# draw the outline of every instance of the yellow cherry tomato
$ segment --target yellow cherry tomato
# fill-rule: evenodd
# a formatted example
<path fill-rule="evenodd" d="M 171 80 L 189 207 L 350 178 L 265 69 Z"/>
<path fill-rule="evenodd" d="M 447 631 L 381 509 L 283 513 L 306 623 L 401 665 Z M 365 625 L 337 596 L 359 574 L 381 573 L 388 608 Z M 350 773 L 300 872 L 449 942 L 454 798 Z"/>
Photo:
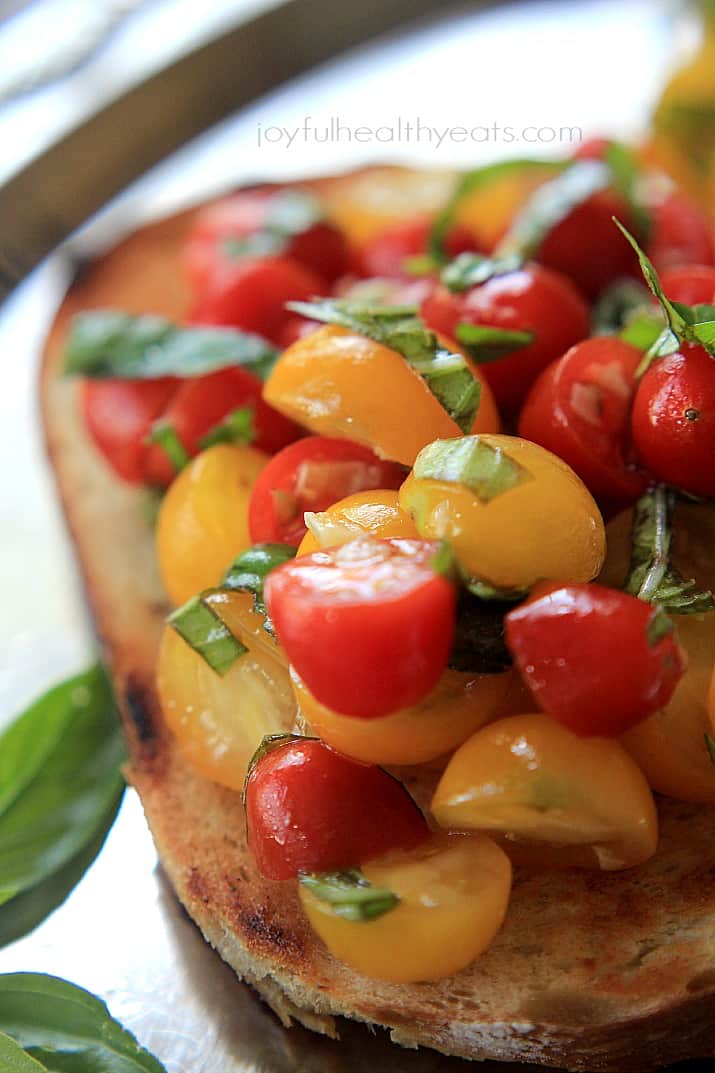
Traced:
<path fill-rule="evenodd" d="M 444 978 L 463 969 L 488 947 L 503 922 L 511 889 L 511 865 L 505 853 L 487 836 L 435 835 L 411 852 L 396 852 L 363 865 L 361 870 L 372 885 L 392 891 L 400 900 L 398 905 L 373 921 L 350 921 L 336 915 L 330 904 L 321 900 L 300 884 L 300 897 L 310 923 L 334 955 L 366 976 L 401 983 Z"/>
<path fill-rule="evenodd" d="M 439 757 L 453 749 L 499 713 L 508 693 L 512 672 L 488 675 L 471 674 L 448 670 L 443 675 L 435 689 L 418 704 L 382 718 L 362 719 L 341 715 L 322 705 L 308 690 L 292 668 L 291 674 L 297 702 L 311 730 L 336 749 L 350 757 L 370 763 L 397 765 L 420 764 Z"/>
<path fill-rule="evenodd" d="M 644 862 L 655 852 L 658 836 L 657 814 L 652 794 L 641 771 L 617 740 L 579 737 L 544 714 L 511 716 L 484 727 L 458 749 L 450 761 L 435 792 L 431 810 L 440 825 L 450 829 L 484 830 L 522 840 L 569 846 L 591 846 L 602 870 L 617 870 Z"/>
<path fill-rule="evenodd" d="M 708 692 L 715 659 L 715 611 L 705 614 L 673 616 L 678 639 L 687 654 L 687 668 L 666 707 L 634 727 L 623 738 L 623 743 L 644 772 L 651 786 L 659 792 L 680 800 L 715 804 L 715 767 L 712 763 L 705 736 L 712 731 L 708 713 Z M 686 578 L 695 578 L 701 587 L 715 589 L 715 505 L 680 503 L 676 511 L 673 526 L 673 561 Z M 618 587 L 622 585 L 628 570 L 632 513 L 628 511 L 611 521 L 607 528 L 608 556 L 598 581 Z"/>
<path fill-rule="evenodd" d="M 268 403 L 316 433 L 329 436 L 341 436 L 371 447 L 382 457 L 411 465 L 420 449 L 434 439 L 460 436 L 462 432 L 440 404 L 418 372 L 397 352 L 360 334 L 338 326 L 328 325 L 297 340 L 279 358 L 264 388 L 264 397 Z M 498 429 L 498 416 L 491 391 L 476 370 L 481 384 L 481 401 L 474 427 L 482 432 Z"/>
<path fill-rule="evenodd" d="M 251 544 L 248 529 L 248 507 L 253 484 L 269 459 L 265 453 L 251 447 L 220 444 L 201 452 L 174 480 L 161 504 L 156 528 L 156 545 L 161 577 L 171 600 L 177 606 L 203 589 L 217 585 L 234 558 Z"/>
<path fill-rule="evenodd" d="M 543 169 L 528 168 L 518 171 L 497 175 L 465 196 L 457 207 L 456 221 L 480 237 L 488 249 L 494 247 L 510 226 L 517 212 L 540 185 L 554 177 L 554 170 L 544 166 Z"/>
<path fill-rule="evenodd" d="M 565 462 L 536 444 L 511 436 L 483 434 L 431 445 L 420 453 L 413 470 L 399 491 L 399 505 L 412 516 L 421 535 L 429 539 L 448 539 L 462 568 L 472 577 L 498 588 L 529 589 L 539 580 L 588 581 L 600 570 L 605 554 L 605 533 L 601 515 L 587 488 Z"/>
<path fill-rule="evenodd" d="M 232 603 L 245 605 L 245 594 L 221 594 L 220 601 L 209 596 L 208 601 L 248 650 L 237 659 L 225 675 L 221 676 L 169 626 L 165 628 L 160 647 L 157 672 L 157 685 L 164 720 L 176 737 L 182 751 L 196 768 L 209 779 L 235 790 L 242 788 L 249 760 L 265 735 L 282 733 L 292 729 L 296 708 L 288 674 L 284 666 L 261 644 L 257 643 L 252 631 L 244 631 L 236 628 L 246 612 L 238 607 L 227 610 Z"/>
<path fill-rule="evenodd" d="M 417 539 L 419 535 L 412 519 L 399 507 L 397 491 L 378 489 L 355 493 L 339 501 L 325 511 L 317 513 L 306 512 L 308 530 L 297 551 L 298 556 L 308 554 L 323 548 L 347 543 L 365 534 L 381 539 L 394 538 Z"/>
<path fill-rule="evenodd" d="M 360 244 L 375 236 L 400 219 L 435 215 L 443 208 L 450 196 L 458 177 L 451 171 L 389 167 L 368 169 L 339 179 L 318 192 L 326 205 L 328 215 L 339 224 L 351 243 Z"/>

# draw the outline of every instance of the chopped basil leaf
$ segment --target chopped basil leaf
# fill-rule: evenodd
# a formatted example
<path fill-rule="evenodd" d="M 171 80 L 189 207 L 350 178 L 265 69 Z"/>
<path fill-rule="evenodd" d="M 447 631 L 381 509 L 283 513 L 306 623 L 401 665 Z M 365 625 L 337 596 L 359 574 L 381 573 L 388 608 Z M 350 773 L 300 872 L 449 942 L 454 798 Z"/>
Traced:
<path fill-rule="evenodd" d="M 297 549 L 293 545 L 277 543 L 258 543 L 240 554 L 229 568 L 221 582 L 221 589 L 249 592 L 253 597 L 253 610 L 260 614 L 266 615 L 266 608 L 264 598 L 264 585 L 266 577 L 272 570 L 295 557 Z M 272 634 L 271 622 L 266 619 L 265 628 Z"/>
<path fill-rule="evenodd" d="M 83 989 L 56 977 L 33 973 L 0 974 L 0 1031 L 9 1036 L 44 1068 L 61 1073 L 167 1073 L 161 1063 L 138 1043 L 134 1036 L 112 1018 L 105 1003 Z"/>
<path fill-rule="evenodd" d="M 640 195 L 639 187 L 641 168 L 637 158 L 631 149 L 619 142 L 610 142 L 606 151 L 605 161 L 611 172 L 611 184 L 622 197 L 628 207 L 635 228 L 642 241 L 647 241 L 653 227 L 651 217 Z"/>
<path fill-rule="evenodd" d="M 442 541 L 437 551 L 431 560 L 430 564 L 435 573 L 451 578 L 454 574 L 456 569 L 456 563 L 453 551 L 450 545 L 447 541 Z"/>
<path fill-rule="evenodd" d="M 238 238 L 227 238 L 223 244 L 223 248 L 228 257 L 261 256 L 277 254 L 284 251 L 293 236 L 304 233 L 325 217 L 318 199 L 314 195 L 298 190 L 287 189 L 278 191 L 267 199 L 265 205 L 265 215 L 260 230 Z"/>
<path fill-rule="evenodd" d="M 218 424 L 211 429 L 200 441 L 200 446 L 202 450 L 219 443 L 240 444 L 251 444 L 257 435 L 254 423 L 254 408 L 249 406 L 235 409 L 231 412 Z"/>
<path fill-rule="evenodd" d="M 508 232 L 497 246 L 496 254 L 517 253 L 526 258 L 534 256 L 548 234 L 576 208 L 594 194 L 607 188 L 611 183 L 611 171 L 607 164 L 599 161 L 585 160 L 573 163 L 561 174 L 539 187 L 517 214 Z"/>
<path fill-rule="evenodd" d="M 278 356 L 277 347 L 257 335 L 232 328 L 216 327 L 180 327 L 159 316 L 134 316 L 115 310 L 102 310 L 76 315 L 72 321 L 66 345 L 64 373 L 92 378 L 151 379 L 169 376 L 182 377 L 195 377 L 228 367 L 243 367 L 262 379 L 266 378 Z"/>
<path fill-rule="evenodd" d="M 465 291 L 476 285 L 482 284 L 495 277 L 508 274 L 519 270 L 523 265 L 523 258 L 516 253 L 494 258 L 474 253 L 464 252 L 447 265 L 441 272 L 441 281 L 450 291 L 458 293 Z"/>
<path fill-rule="evenodd" d="M 649 291 L 642 283 L 630 278 L 624 278 L 617 280 L 606 288 L 597 300 L 593 308 L 591 320 L 592 333 L 597 335 L 621 333 L 623 339 L 623 332 L 641 318 L 658 323 L 657 336 L 662 328 L 662 319 L 653 311 Z M 652 340 L 647 345 L 638 348 L 646 350 Z"/>
<path fill-rule="evenodd" d="M 715 767 L 715 740 L 707 733 L 704 734 L 705 742 L 711 762 Z"/>
<path fill-rule="evenodd" d="M 671 614 L 702 613 L 715 610 L 715 601 L 711 592 L 699 588 L 694 579 L 685 579 L 671 562 L 671 544 L 673 519 L 676 503 L 675 492 L 660 485 L 649 491 L 639 500 L 634 509 L 630 568 L 624 587 L 626 591 L 648 602 L 657 604 Z"/>
<path fill-rule="evenodd" d="M 522 483 L 533 479 L 531 474 L 504 452 L 502 448 L 491 444 L 481 437 L 476 435 L 448 440 L 437 440 L 422 449 L 415 460 L 413 471 L 415 477 L 462 484 L 471 490 L 482 502 L 487 502 Z"/>
<path fill-rule="evenodd" d="M 234 636 L 219 616 L 206 601 L 203 594 L 192 598 L 176 610 L 168 617 L 167 622 L 205 661 L 215 672 L 222 676 L 226 674 L 238 658 L 248 651 L 247 647 Z"/>
<path fill-rule="evenodd" d="M 510 330 L 484 325 L 461 322 L 456 327 L 456 337 L 469 353 L 470 357 L 478 364 L 485 364 L 502 358 L 530 344 L 534 338 L 534 332 L 527 330 Z"/>
<path fill-rule="evenodd" d="M 180 472 L 188 463 L 190 459 L 188 453 L 181 442 L 175 428 L 170 422 L 161 420 L 154 424 L 145 441 L 150 444 L 155 444 L 161 447 L 176 473 Z"/>
<path fill-rule="evenodd" d="M 401 903 L 399 897 L 388 889 L 374 886 L 356 869 L 324 873 L 300 873 L 299 882 L 311 892 L 316 898 L 329 904 L 334 914 L 344 919 L 355 922 L 365 922 L 375 920 Z"/>
<path fill-rule="evenodd" d="M 619 334 L 619 339 L 648 354 L 651 349 L 662 344 L 664 330 L 662 317 L 645 312 L 633 316 L 625 325 Z M 669 329 L 665 329 L 673 339 Z"/>
<path fill-rule="evenodd" d="M 483 601 L 496 601 L 513 603 L 522 599 L 528 595 L 528 590 L 513 588 L 497 587 L 481 579 L 463 574 L 462 581 L 466 589 L 476 597 Z"/>
<path fill-rule="evenodd" d="M 649 647 L 655 647 L 661 640 L 670 635 L 673 631 L 673 625 L 672 621 L 661 607 L 657 604 L 648 624 L 646 633 L 647 641 Z"/>
<path fill-rule="evenodd" d="M 400 353 L 424 380 L 432 393 L 451 418 L 464 433 L 471 430 L 479 405 L 481 387 L 462 355 L 450 352 L 440 344 L 435 334 L 426 328 L 417 315 L 415 306 L 393 306 L 363 305 L 350 300 L 321 299 L 312 303 L 288 302 L 287 308 L 313 319 L 342 326 L 366 336 Z"/>
<path fill-rule="evenodd" d="M 512 658 L 505 641 L 504 617 L 515 605 L 511 602 L 499 602 L 495 600 L 481 600 L 463 588 L 458 597 L 455 632 L 448 666 L 457 671 L 481 674 L 499 673 L 508 669 L 512 664 Z"/>
<path fill-rule="evenodd" d="M 499 161 L 468 172 L 459 177 L 454 190 L 446 206 L 434 221 L 430 237 L 429 252 L 436 262 L 443 263 L 447 260 L 444 245 L 446 237 L 453 223 L 460 205 L 470 195 L 500 179 L 530 173 L 558 173 L 568 166 L 568 162 L 544 159 L 522 158 L 513 160 Z"/>
<path fill-rule="evenodd" d="M 287 236 L 268 231 L 260 230 L 238 238 L 225 238 L 221 244 L 221 250 L 228 258 L 239 260 L 245 257 L 257 257 L 278 255 L 285 250 L 287 243 Z"/>

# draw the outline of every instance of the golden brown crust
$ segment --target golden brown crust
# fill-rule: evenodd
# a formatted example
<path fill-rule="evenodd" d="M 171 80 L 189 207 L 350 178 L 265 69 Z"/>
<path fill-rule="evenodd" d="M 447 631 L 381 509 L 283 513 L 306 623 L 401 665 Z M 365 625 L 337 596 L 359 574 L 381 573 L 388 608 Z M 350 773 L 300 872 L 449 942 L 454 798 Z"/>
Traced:
<path fill-rule="evenodd" d="M 42 376 L 42 406 L 48 446 L 68 522 L 79 553 L 90 602 L 115 682 L 131 752 L 129 776 L 140 794 L 163 864 L 179 897 L 208 940 L 242 977 L 254 985 L 286 1024 L 295 1019 L 317 1031 L 335 1034 L 334 1014 L 387 1026 L 398 1043 L 424 1045 L 465 1057 L 539 1062 L 573 1069 L 643 1071 L 683 1058 L 715 1054 L 711 1026 L 715 1007 L 715 808 L 662 801 L 662 842 L 654 861 L 620 875 L 567 872 L 518 875 L 506 924 L 489 951 L 466 970 L 449 980 L 405 986 L 368 981 L 332 958 L 307 926 L 292 885 L 261 880 L 245 847 L 242 809 L 238 795 L 207 782 L 186 764 L 162 722 L 153 682 L 154 659 L 167 604 L 155 568 L 151 532 L 142 512 L 140 493 L 117 480 L 91 447 L 76 409 L 76 384 L 57 377 L 68 316 L 80 309 L 103 305 L 180 316 L 186 299 L 176 268 L 177 250 L 191 214 L 184 213 L 140 230 L 79 273 L 57 317 L 47 343 Z"/>

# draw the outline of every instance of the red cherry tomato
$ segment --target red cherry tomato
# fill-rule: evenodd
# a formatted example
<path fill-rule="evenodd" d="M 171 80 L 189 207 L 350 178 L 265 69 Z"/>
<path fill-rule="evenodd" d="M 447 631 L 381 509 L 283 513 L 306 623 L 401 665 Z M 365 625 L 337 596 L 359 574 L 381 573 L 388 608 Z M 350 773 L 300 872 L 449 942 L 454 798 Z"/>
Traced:
<path fill-rule="evenodd" d="M 593 195 L 578 206 L 548 233 L 535 256 L 539 263 L 563 274 L 573 281 L 582 293 L 593 300 L 605 287 L 619 277 L 639 275 L 637 257 L 613 222 L 614 215 L 632 231 L 633 227 L 627 205 L 619 195 L 608 189 Z"/>
<path fill-rule="evenodd" d="M 517 409 L 535 378 L 554 359 L 563 355 L 568 348 L 589 334 L 588 307 L 567 279 L 536 264 L 528 264 L 519 270 L 495 277 L 462 293 L 453 293 L 441 285 L 437 285 L 421 306 L 422 317 L 431 329 L 454 339 L 457 325 L 462 322 L 491 326 L 512 330 L 528 330 L 534 333 L 533 342 L 514 353 L 483 365 L 482 371 L 494 394 L 499 407 L 512 411 Z"/>
<path fill-rule="evenodd" d="M 261 189 L 242 192 L 201 209 L 197 214 L 184 248 L 184 263 L 187 276 L 192 289 L 201 293 L 214 273 L 226 265 L 235 264 L 241 254 L 231 253 L 231 242 L 249 238 L 263 231 L 269 218 L 272 201 L 281 196 L 281 191 Z M 318 221 L 299 234 L 286 236 L 284 247 L 273 251 L 297 261 L 318 275 L 329 284 L 347 269 L 347 245 L 344 237 L 337 227 L 324 221 Z"/>
<path fill-rule="evenodd" d="M 434 569 L 433 560 L 440 546 L 429 541 L 365 539 L 300 557 L 275 569 L 268 577 L 265 590 L 266 603 L 278 637 L 296 671 L 316 699 L 337 713 L 361 718 L 376 718 L 415 704 L 432 690 L 446 667 L 455 629 L 455 590 L 452 583 Z"/>
<path fill-rule="evenodd" d="M 641 380 L 636 393 L 632 414 L 633 439 L 640 459 L 657 478 L 695 495 L 707 497 L 715 496 L 715 360 L 700 346 L 683 344 L 679 351 L 652 364 Z"/>
<path fill-rule="evenodd" d="M 713 240 L 713 229 L 706 214 L 684 193 L 677 191 L 669 194 L 659 202 L 649 207 L 651 219 L 651 233 L 644 248 L 658 271 L 681 265 L 715 265 L 715 255 Z"/>
<path fill-rule="evenodd" d="M 134 483 L 151 483 L 149 460 L 153 448 L 145 442 L 154 422 L 162 413 L 177 390 L 180 382 L 172 377 L 153 380 L 120 380 L 116 379 L 86 380 L 82 386 L 81 403 L 85 422 L 92 439 L 116 473 L 125 480 Z"/>
<path fill-rule="evenodd" d="M 646 489 L 649 479 L 628 463 L 630 430 L 630 411 L 636 388 L 635 372 L 643 356 L 638 349 L 614 337 L 604 336 L 581 341 L 545 370 L 533 385 L 520 414 L 519 435 L 546 448 L 559 456 L 571 466 L 596 498 L 617 501 L 623 506 L 635 501 Z"/>
<path fill-rule="evenodd" d="M 581 143 L 573 154 L 573 160 L 603 160 L 613 141 L 607 138 L 595 136 Z"/>
<path fill-rule="evenodd" d="M 267 404 L 262 397 L 262 381 L 243 368 L 226 368 L 204 376 L 183 381 L 161 418 L 171 424 L 188 454 L 194 457 L 201 449 L 201 442 L 208 433 L 233 411 L 248 407 L 253 413 L 253 425 L 256 435 L 254 446 L 273 454 L 302 435 L 300 427 Z M 175 470 L 165 453 L 158 445 L 152 445 L 147 460 L 147 472 L 152 483 L 169 484 L 175 475 Z"/>
<path fill-rule="evenodd" d="M 293 739 L 276 746 L 257 761 L 250 771 L 246 786 L 245 801 L 249 847 L 263 876 L 274 881 L 294 878 L 301 872 L 319 872 L 348 869 L 392 850 L 413 848 L 428 836 L 428 828 L 421 813 L 403 785 L 377 766 L 364 764 L 340 755 L 318 739 Z"/>
<path fill-rule="evenodd" d="M 361 276 L 403 279 L 410 276 L 403 264 L 410 258 L 427 253 L 432 222 L 426 216 L 397 221 L 371 239 L 357 251 L 355 259 L 355 271 Z M 453 225 L 446 236 L 445 246 L 447 254 L 452 258 L 465 251 L 476 251 L 483 248 L 469 231 L 461 225 Z"/>
<path fill-rule="evenodd" d="M 661 275 L 661 284 L 666 295 L 671 301 L 681 302 L 688 305 L 709 304 L 715 303 L 715 266 L 693 264 L 667 269 Z"/>
<path fill-rule="evenodd" d="M 286 257 L 267 256 L 263 257 L 249 257 L 223 264 L 208 278 L 199 295 L 189 318 L 191 323 L 234 326 L 260 335 L 274 342 L 278 342 L 285 324 L 294 315 L 284 307 L 290 300 L 303 301 L 324 292 L 324 282 L 309 269 Z"/>
<path fill-rule="evenodd" d="M 345 439 L 311 436 L 300 440 L 276 454 L 260 474 L 253 491 L 249 508 L 249 531 L 253 542 L 280 542 L 298 545 L 307 531 L 304 521 L 304 511 L 323 511 L 342 498 L 360 491 L 377 488 L 398 489 L 405 479 L 405 470 L 396 463 L 382 460 L 368 448 Z"/>
<path fill-rule="evenodd" d="M 555 719 L 579 735 L 616 736 L 666 705 L 686 667 L 681 652 L 672 632 L 662 636 L 658 630 L 660 622 L 653 606 L 625 593 L 592 583 L 549 588 L 508 614 L 505 620 L 507 642 L 519 669 L 540 706 Z"/>

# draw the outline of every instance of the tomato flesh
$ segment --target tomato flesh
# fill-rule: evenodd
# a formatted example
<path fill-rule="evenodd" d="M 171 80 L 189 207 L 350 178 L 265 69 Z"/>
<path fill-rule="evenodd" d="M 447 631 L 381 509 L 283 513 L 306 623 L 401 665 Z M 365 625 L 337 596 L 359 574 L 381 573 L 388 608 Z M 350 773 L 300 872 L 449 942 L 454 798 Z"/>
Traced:
<path fill-rule="evenodd" d="M 358 274 L 367 277 L 382 277 L 390 279 L 412 278 L 404 263 L 410 259 L 427 253 L 432 222 L 427 216 L 398 221 L 381 231 L 357 251 L 355 268 Z M 455 224 L 446 235 L 445 248 L 450 259 L 462 252 L 482 249 L 474 237 L 466 228 Z"/>
<path fill-rule="evenodd" d="M 176 391 L 179 382 L 172 377 L 153 380 L 124 380 L 114 379 L 86 380 L 82 386 L 81 405 L 86 426 L 94 442 L 114 471 L 123 479 L 132 483 L 152 482 L 151 446 L 146 441 L 154 422 L 162 413 Z"/>
<path fill-rule="evenodd" d="M 463 322 L 509 330 L 526 330 L 534 333 L 533 341 L 519 350 L 481 366 L 480 370 L 493 392 L 498 405 L 509 411 L 516 410 L 536 377 L 553 360 L 563 355 L 568 348 L 589 334 L 588 307 L 567 279 L 538 265 L 530 264 L 519 270 L 495 277 L 462 293 L 453 293 L 441 285 L 437 285 L 421 306 L 422 316 L 429 327 L 454 339 L 457 325 Z"/>
<path fill-rule="evenodd" d="M 715 264 L 715 250 L 713 244 L 712 227 L 705 213 L 686 195 L 679 191 L 674 191 L 650 207 L 651 233 L 645 249 L 659 272 L 677 266 L 698 264 L 711 266 Z"/>
<path fill-rule="evenodd" d="M 340 500 L 357 492 L 377 488 L 398 489 L 404 478 L 404 471 L 398 464 L 380 459 L 368 448 L 344 439 L 314 436 L 304 438 L 276 454 L 257 482 L 252 495 L 249 511 L 249 528 L 253 542 L 283 542 L 298 546 L 307 532 L 304 517 L 306 511 L 322 512 Z"/>
<path fill-rule="evenodd" d="M 295 878 L 301 872 L 321 872 L 350 868 L 392 850 L 413 848 L 428 836 L 427 825 L 421 813 L 403 785 L 377 766 L 364 764 L 340 755 L 318 739 L 293 739 L 277 745 L 254 763 L 246 783 L 245 800 L 249 847 L 263 876 L 274 881 Z"/>
<path fill-rule="evenodd" d="M 630 426 L 630 410 L 637 385 L 635 374 L 643 355 L 638 349 L 614 337 L 601 336 L 577 344 L 541 374 L 528 395 L 519 418 L 519 435 L 554 452 L 572 467 L 596 498 L 616 501 L 624 505 L 634 502 L 645 490 L 649 479 L 628 463 Z"/>
<path fill-rule="evenodd" d="M 652 606 L 625 593 L 594 583 L 551 588 L 506 615 L 506 638 L 517 665 L 540 706 L 561 723 L 579 735 L 617 736 L 667 704 L 686 666 L 673 634 L 649 636 L 656 612 Z"/>
<path fill-rule="evenodd" d="M 668 269 L 661 273 L 661 284 L 665 294 L 670 300 L 684 303 L 688 305 L 711 304 L 715 303 L 715 267 L 701 264 L 688 264 Z"/>
<path fill-rule="evenodd" d="M 294 668 L 315 698 L 335 712 L 360 718 L 380 717 L 415 704 L 434 688 L 446 667 L 454 635 L 456 594 L 451 581 L 435 571 L 432 564 L 440 545 L 429 541 L 363 538 L 339 547 L 296 558 L 272 571 L 266 580 L 265 600 L 279 640 Z"/>

